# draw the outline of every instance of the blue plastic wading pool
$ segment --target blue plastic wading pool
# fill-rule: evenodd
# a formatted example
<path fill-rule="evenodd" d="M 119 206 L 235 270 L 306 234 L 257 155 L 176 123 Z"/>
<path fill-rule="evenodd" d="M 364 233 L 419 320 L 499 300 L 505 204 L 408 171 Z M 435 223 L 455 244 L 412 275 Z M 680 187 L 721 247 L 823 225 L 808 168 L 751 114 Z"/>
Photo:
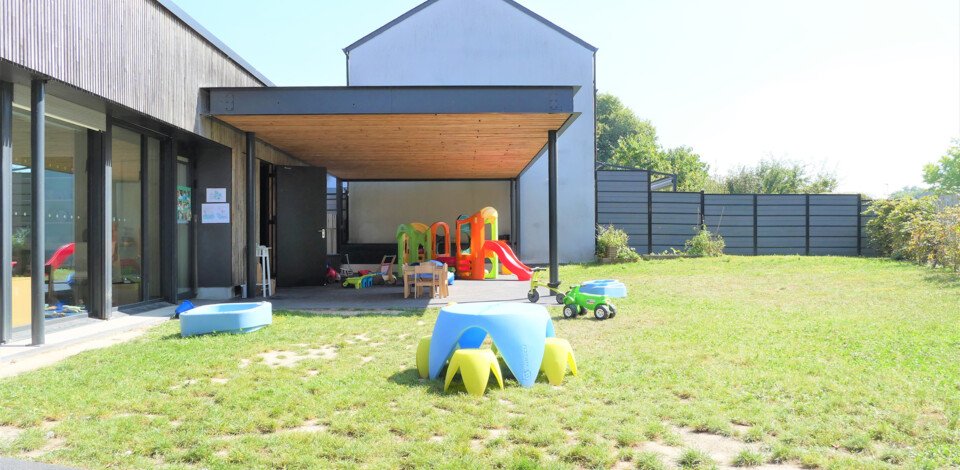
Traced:
<path fill-rule="evenodd" d="M 260 329 L 272 323 L 272 304 L 268 302 L 260 302 L 258 303 L 246 303 L 216 304 L 197 307 L 180 314 L 181 334 L 184 337 L 218 332 L 221 333 L 249 333 Z"/>
<path fill-rule="evenodd" d="M 589 294 L 604 295 L 614 298 L 625 298 L 627 294 L 625 285 L 619 281 L 611 279 L 605 280 L 597 280 L 587 281 L 581 284 L 580 292 Z"/>

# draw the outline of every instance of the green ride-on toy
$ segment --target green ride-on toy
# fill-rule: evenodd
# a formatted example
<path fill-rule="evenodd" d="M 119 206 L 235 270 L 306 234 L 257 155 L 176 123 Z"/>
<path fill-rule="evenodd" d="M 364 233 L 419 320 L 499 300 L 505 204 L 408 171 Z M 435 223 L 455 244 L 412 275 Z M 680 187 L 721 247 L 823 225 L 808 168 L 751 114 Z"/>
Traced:
<path fill-rule="evenodd" d="M 533 271 L 530 282 L 530 289 L 527 295 L 528 300 L 532 303 L 536 303 L 540 300 L 540 295 L 538 291 L 538 287 L 544 287 L 554 294 L 558 304 L 564 304 L 565 293 L 556 288 L 550 286 L 541 280 L 541 273 L 546 269 L 537 267 L 532 270 Z"/>
<path fill-rule="evenodd" d="M 564 318 L 571 319 L 580 316 L 585 315 L 588 309 L 592 309 L 597 320 L 602 320 L 615 317 L 617 312 L 616 307 L 610 302 L 610 298 L 603 295 L 589 294 L 580 292 L 580 285 L 575 285 L 565 295 L 563 300 L 564 305 L 562 313 Z"/>

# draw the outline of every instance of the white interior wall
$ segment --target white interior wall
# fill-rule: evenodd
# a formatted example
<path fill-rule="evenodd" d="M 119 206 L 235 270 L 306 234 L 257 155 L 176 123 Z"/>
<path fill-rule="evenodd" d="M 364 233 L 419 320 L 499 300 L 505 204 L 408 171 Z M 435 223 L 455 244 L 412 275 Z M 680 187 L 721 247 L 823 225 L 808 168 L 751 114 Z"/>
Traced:
<path fill-rule="evenodd" d="M 349 243 L 394 243 L 397 227 L 404 223 L 418 222 L 429 225 L 439 221 L 446 222 L 454 231 L 456 218 L 460 215 L 470 215 L 489 205 L 498 210 L 500 234 L 509 234 L 511 229 L 510 181 L 453 181 L 445 182 L 349 182 L 348 212 L 349 216 Z"/>
<path fill-rule="evenodd" d="M 580 116 L 558 139 L 559 166 L 558 208 L 560 215 L 559 253 L 562 262 L 586 261 L 593 259 L 595 214 L 594 152 L 595 148 L 594 103 L 595 96 L 593 51 L 501 0 L 441 0 L 423 9 L 350 51 L 348 59 L 349 84 L 354 86 L 479 85 L 546 85 L 581 86 L 573 104 Z M 547 158 L 541 158 L 519 180 L 520 224 L 520 256 L 527 263 L 545 263 L 548 259 L 547 189 Z M 508 219 L 501 210 L 501 221 Z M 590 4 L 584 3 L 586 13 Z"/>

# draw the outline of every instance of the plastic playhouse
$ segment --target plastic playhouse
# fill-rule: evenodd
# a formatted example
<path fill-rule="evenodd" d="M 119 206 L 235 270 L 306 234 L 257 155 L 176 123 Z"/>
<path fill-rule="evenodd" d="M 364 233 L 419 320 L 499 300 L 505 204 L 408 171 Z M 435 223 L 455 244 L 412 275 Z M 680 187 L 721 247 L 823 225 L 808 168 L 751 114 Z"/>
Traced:
<path fill-rule="evenodd" d="M 529 281 L 533 271 L 519 260 L 510 246 L 498 238 L 498 211 L 491 207 L 486 207 L 472 215 L 459 217 L 455 225 L 455 232 L 451 234 L 450 226 L 443 222 L 437 222 L 429 226 L 416 222 L 399 225 L 396 233 L 398 266 L 434 260 L 455 268 L 456 278 L 472 280 L 495 279 L 502 269 L 505 273 L 512 273 L 521 281 Z M 454 239 L 451 252 L 451 235 Z"/>

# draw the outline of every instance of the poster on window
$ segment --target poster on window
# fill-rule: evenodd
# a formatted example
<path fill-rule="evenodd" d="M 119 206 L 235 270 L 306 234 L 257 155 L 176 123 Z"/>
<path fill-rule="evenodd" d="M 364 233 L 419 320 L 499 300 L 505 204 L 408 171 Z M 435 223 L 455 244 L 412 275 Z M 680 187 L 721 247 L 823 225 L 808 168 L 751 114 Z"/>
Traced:
<path fill-rule="evenodd" d="M 177 186 L 177 224 L 188 224 L 192 218 L 192 191 L 191 187 Z"/>
<path fill-rule="evenodd" d="M 230 203 L 205 203 L 201 205 L 201 223 L 206 224 L 230 224 Z"/>

